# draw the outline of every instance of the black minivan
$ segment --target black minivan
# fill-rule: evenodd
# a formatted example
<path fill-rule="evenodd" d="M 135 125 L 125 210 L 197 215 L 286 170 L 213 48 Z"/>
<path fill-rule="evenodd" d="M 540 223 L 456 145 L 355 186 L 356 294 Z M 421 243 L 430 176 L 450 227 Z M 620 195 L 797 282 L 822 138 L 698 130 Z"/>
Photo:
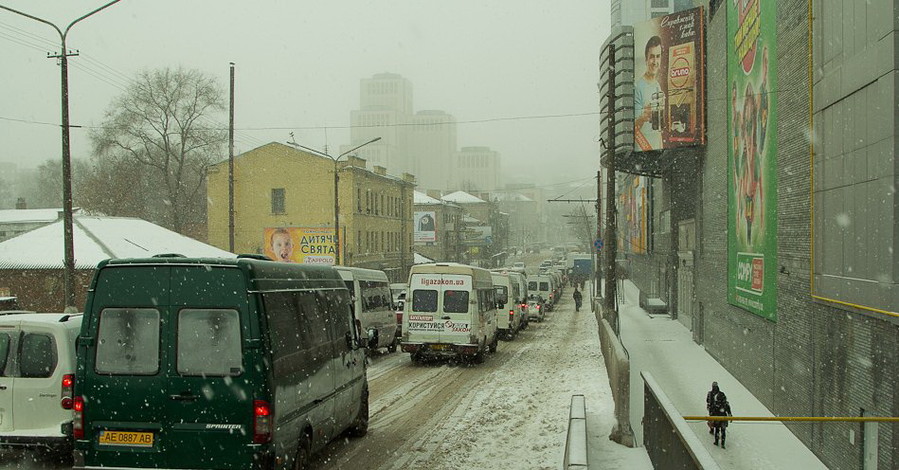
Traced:
<path fill-rule="evenodd" d="M 78 342 L 73 424 L 75 468 L 190 468 L 195 469 L 304 468 L 310 455 L 342 432 L 364 436 L 368 426 L 368 391 L 364 349 L 346 285 L 332 267 L 289 264 L 250 258 L 224 259 L 190 259 L 179 256 L 142 259 L 107 260 L 100 264 L 91 285 Z"/>

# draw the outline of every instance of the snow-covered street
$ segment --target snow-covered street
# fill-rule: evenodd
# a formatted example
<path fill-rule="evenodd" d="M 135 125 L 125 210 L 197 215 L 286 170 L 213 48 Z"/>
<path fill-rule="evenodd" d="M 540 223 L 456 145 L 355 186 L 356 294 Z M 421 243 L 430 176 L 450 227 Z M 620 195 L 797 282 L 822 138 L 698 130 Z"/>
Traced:
<path fill-rule="evenodd" d="M 586 307 L 575 313 L 568 289 L 564 299 L 543 323 L 533 322 L 511 342 L 501 341 L 498 351 L 481 365 L 434 362 L 415 365 L 403 352 L 373 356 L 369 372 L 372 402 L 369 434 L 363 438 L 337 440 L 319 455 L 314 469 L 358 468 L 377 469 L 429 468 L 434 469 L 478 468 L 558 469 L 562 463 L 571 394 L 584 394 L 586 399 L 591 468 L 652 468 L 643 449 L 629 449 L 606 439 L 613 425 L 613 406 L 605 369 L 600 353 L 595 317 Z"/>

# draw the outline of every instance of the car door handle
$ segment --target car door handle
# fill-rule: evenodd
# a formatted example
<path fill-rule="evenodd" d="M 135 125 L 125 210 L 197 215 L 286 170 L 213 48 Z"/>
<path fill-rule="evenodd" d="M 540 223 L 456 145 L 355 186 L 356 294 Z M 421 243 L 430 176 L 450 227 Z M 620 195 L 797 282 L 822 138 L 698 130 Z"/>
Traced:
<path fill-rule="evenodd" d="M 441 319 L 445 320 L 449 320 L 452 318 L 449 316 L 444 316 L 442 317 L 441 318 Z"/>
<path fill-rule="evenodd" d="M 170 395 L 170 398 L 177 401 L 192 401 L 197 399 L 198 397 L 195 395 L 187 393 L 184 393 L 180 394 Z"/>
<path fill-rule="evenodd" d="M 8 387 L 5 385 L 0 385 L 0 390 L 6 390 Z"/>

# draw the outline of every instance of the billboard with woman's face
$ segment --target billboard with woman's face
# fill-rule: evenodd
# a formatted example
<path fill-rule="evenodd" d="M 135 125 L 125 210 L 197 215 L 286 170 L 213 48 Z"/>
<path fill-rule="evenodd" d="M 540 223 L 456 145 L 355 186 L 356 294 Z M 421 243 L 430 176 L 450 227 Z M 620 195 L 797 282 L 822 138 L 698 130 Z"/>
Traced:
<path fill-rule="evenodd" d="M 776 15 L 776 0 L 739 0 L 727 4 L 728 39 L 727 43 L 728 113 L 728 276 L 729 280 L 728 299 L 730 303 L 773 321 L 776 320 L 776 274 L 777 254 L 776 231 L 777 224 L 776 201 L 777 142 L 776 121 L 777 112 Z"/>
<path fill-rule="evenodd" d="M 634 88 L 634 151 L 648 151 L 705 144 L 704 89 L 704 9 L 700 7 L 660 17 L 634 26 L 634 53 L 635 65 Z"/>

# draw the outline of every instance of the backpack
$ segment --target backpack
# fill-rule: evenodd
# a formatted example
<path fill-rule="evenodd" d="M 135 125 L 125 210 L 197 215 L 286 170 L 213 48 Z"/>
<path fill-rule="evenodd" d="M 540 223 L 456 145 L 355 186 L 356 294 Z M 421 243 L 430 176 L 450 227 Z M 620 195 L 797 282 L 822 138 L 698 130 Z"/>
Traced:
<path fill-rule="evenodd" d="M 714 415 L 726 415 L 729 409 L 729 407 L 725 393 L 719 391 L 718 393 L 712 395 L 712 397 L 710 409 L 710 413 Z"/>

